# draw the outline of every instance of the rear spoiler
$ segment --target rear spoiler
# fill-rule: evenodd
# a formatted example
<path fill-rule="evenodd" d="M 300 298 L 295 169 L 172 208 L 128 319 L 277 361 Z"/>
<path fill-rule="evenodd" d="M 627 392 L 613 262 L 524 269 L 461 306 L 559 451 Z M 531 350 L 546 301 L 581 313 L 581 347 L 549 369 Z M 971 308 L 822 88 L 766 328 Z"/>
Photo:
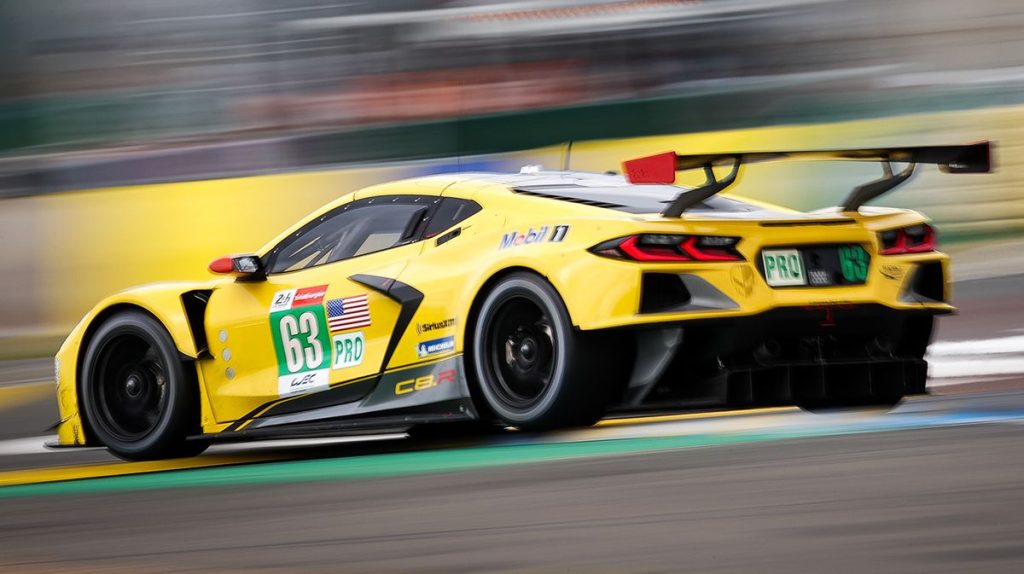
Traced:
<path fill-rule="evenodd" d="M 917 164 L 937 164 L 943 173 L 989 173 L 991 169 L 991 143 L 986 141 L 963 146 L 931 146 L 863 149 L 782 151 L 754 152 L 726 152 L 714 154 L 684 155 L 668 152 L 624 162 L 623 166 L 629 182 L 639 184 L 649 183 L 670 184 L 675 182 L 676 171 L 698 169 L 704 169 L 706 182 L 695 189 L 682 192 L 663 210 L 662 215 L 669 217 L 680 217 L 682 213 L 734 184 L 742 164 L 784 160 L 845 160 L 881 162 L 884 177 L 855 187 L 842 203 L 843 212 L 855 212 L 865 203 L 889 191 L 910 178 Z M 723 179 L 718 179 L 712 169 L 716 166 L 731 166 L 731 170 Z M 907 163 L 906 167 L 895 173 L 892 163 Z"/>

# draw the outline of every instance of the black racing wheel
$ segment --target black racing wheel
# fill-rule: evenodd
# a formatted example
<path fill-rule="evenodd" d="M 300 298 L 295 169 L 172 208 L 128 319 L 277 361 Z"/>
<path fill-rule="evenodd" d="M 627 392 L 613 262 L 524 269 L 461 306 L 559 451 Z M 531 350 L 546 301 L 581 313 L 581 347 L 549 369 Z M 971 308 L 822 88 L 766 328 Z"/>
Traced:
<path fill-rule="evenodd" d="M 576 330 L 557 291 L 544 279 L 531 273 L 521 272 L 506 276 L 487 293 L 479 309 L 472 332 L 469 356 L 481 405 L 500 423 L 531 431 L 593 424 L 604 414 L 612 391 L 620 381 L 623 361 L 616 362 L 608 337 Z"/>
<path fill-rule="evenodd" d="M 99 327 L 89 343 L 82 363 L 81 392 L 84 414 L 89 427 L 98 441 L 120 458 L 136 460 L 193 456 L 206 449 L 204 441 L 186 441 L 187 435 L 199 433 L 197 388 L 194 378 L 189 376 L 170 335 L 156 319 L 140 311 L 126 311 L 112 316 Z"/>

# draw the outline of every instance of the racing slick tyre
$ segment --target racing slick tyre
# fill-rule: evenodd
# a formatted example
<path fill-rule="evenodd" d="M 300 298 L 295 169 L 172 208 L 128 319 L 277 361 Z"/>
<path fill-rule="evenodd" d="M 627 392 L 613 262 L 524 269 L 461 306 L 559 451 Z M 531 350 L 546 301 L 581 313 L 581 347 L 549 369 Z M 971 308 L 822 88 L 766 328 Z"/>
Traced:
<path fill-rule="evenodd" d="M 155 318 L 138 311 L 126 311 L 113 316 L 100 326 L 89 343 L 83 360 L 80 395 L 87 424 L 96 439 L 118 457 L 130 460 L 139 460 L 193 456 L 202 452 L 208 445 L 203 441 L 187 441 L 185 437 L 199 431 L 197 384 L 188 372 L 169 333 Z"/>
<path fill-rule="evenodd" d="M 532 273 L 520 272 L 506 276 L 488 292 L 480 306 L 472 331 L 469 359 L 476 383 L 475 390 L 484 413 L 490 413 L 497 422 L 526 431 L 536 431 L 593 424 L 604 414 L 612 391 L 616 386 L 618 369 L 607 336 L 577 331 L 572 324 L 566 308 L 558 293 L 547 281 Z"/>

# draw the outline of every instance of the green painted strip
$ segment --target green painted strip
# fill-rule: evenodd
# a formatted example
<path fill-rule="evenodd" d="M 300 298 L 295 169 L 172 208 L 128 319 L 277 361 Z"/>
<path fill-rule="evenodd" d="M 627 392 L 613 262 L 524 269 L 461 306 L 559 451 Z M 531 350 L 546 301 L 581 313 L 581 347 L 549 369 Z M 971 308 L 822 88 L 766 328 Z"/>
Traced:
<path fill-rule="evenodd" d="M 439 472 L 478 469 L 517 464 L 702 446 L 757 440 L 749 436 L 696 436 L 614 440 L 570 443 L 532 444 L 507 445 L 322 459 L 155 473 L 149 474 L 14 486 L 0 489 L 0 497 L 7 497 L 67 493 L 88 493 L 186 487 L 254 485 L 313 481 L 345 480 L 415 475 Z"/>
<path fill-rule="evenodd" d="M 794 431 L 617 439 L 563 443 L 501 445 L 427 451 L 231 466 L 14 486 L 0 488 L 0 498 L 66 494 L 103 493 L 193 487 L 256 485 L 394 477 L 482 469 L 521 464 L 630 454 L 689 448 L 879 431 L 885 429 L 833 427 Z"/>

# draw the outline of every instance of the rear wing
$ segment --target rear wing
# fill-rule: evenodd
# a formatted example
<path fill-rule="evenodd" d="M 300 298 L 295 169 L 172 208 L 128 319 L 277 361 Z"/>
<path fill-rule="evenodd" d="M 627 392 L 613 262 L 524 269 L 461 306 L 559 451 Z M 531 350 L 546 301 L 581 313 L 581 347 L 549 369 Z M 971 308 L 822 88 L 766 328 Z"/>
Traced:
<path fill-rule="evenodd" d="M 705 183 L 694 189 L 681 192 L 661 213 L 668 217 L 679 217 L 688 209 L 701 203 L 734 183 L 743 164 L 785 160 L 844 160 L 881 162 L 884 177 L 855 187 L 842 203 L 843 212 L 855 212 L 865 203 L 891 190 L 911 177 L 917 164 L 937 164 L 943 173 L 989 173 L 991 169 L 991 143 L 987 141 L 963 146 L 932 146 L 862 149 L 749 152 L 726 152 L 714 154 L 684 155 L 668 152 L 624 162 L 623 166 L 629 182 L 639 184 L 649 183 L 674 184 L 677 171 L 703 169 L 706 177 Z M 731 170 L 724 178 L 718 179 L 713 171 L 715 166 L 731 166 Z M 893 163 L 907 164 L 900 172 L 894 172 Z"/>

